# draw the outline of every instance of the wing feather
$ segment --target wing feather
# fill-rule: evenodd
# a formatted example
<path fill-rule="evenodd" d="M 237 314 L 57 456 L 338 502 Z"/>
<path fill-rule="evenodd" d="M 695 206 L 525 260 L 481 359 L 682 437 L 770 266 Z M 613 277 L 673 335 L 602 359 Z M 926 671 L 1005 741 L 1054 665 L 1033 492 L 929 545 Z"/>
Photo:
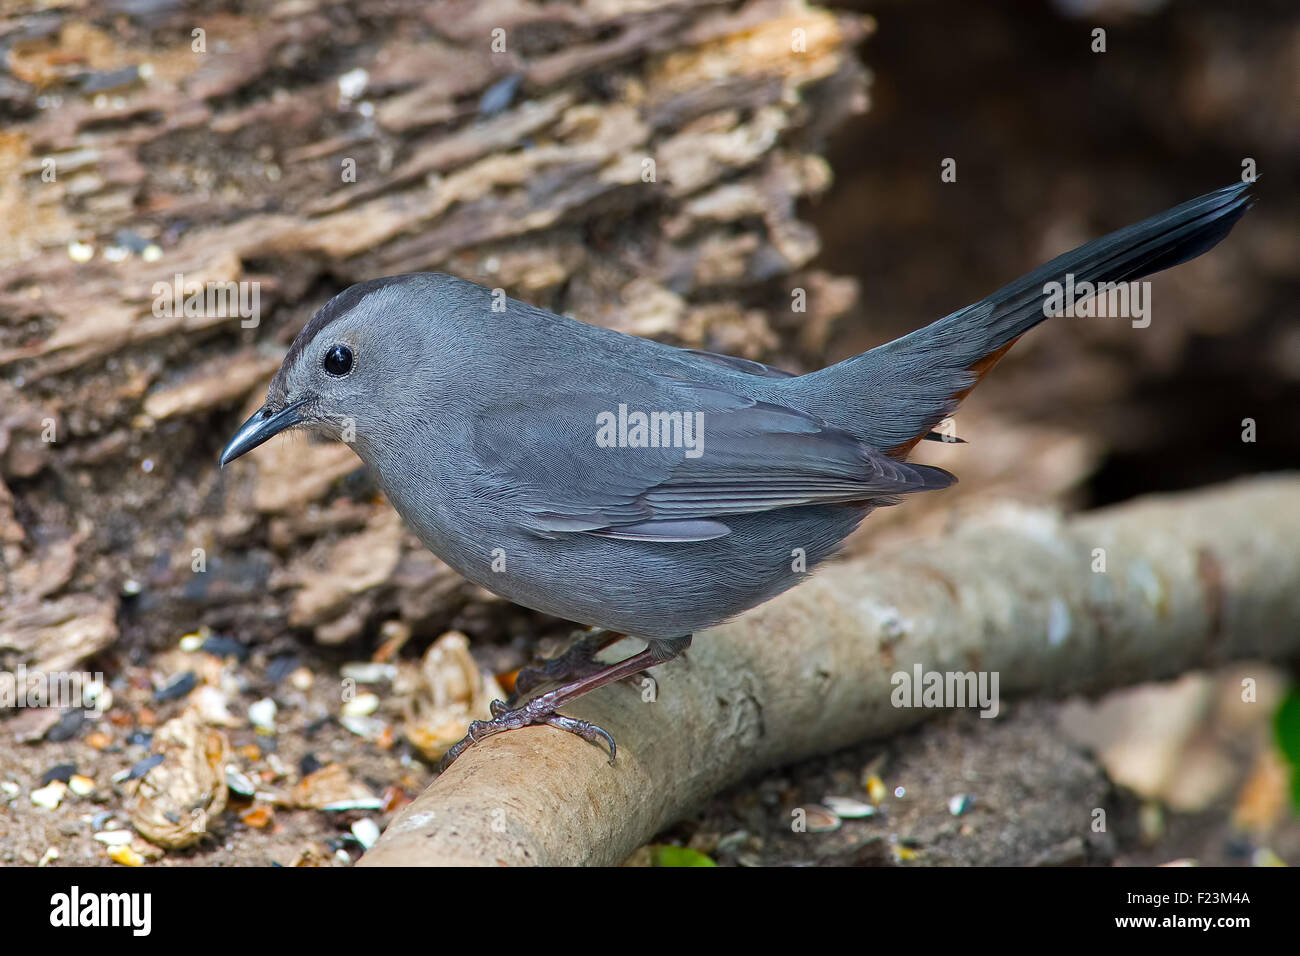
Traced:
<path fill-rule="evenodd" d="M 577 386 L 563 385 L 552 391 L 545 407 L 533 402 L 492 403 L 473 424 L 474 444 L 492 496 L 511 496 L 526 527 L 542 536 L 583 533 L 641 541 L 707 541 L 729 533 L 726 517 L 816 504 L 881 503 L 900 495 L 946 487 L 956 479 L 943 469 L 899 461 L 802 410 L 735 394 L 719 387 L 656 374 L 649 390 L 640 379 L 642 394 L 634 409 L 672 411 L 700 415 L 697 454 L 680 447 L 602 447 L 596 440 L 598 416 L 619 406 Z M 509 458 L 496 450 L 510 448 Z"/>

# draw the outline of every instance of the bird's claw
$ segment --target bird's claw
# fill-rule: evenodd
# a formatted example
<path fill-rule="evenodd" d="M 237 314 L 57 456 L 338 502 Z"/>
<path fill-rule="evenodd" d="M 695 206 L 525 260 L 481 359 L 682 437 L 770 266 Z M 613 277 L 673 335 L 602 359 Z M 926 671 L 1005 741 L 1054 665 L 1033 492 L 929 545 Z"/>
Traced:
<path fill-rule="evenodd" d="M 469 727 L 467 735 L 448 750 L 439 767 L 443 771 L 466 749 L 486 736 L 538 724 L 544 724 L 573 733 L 589 742 L 596 743 L 603 740 L 610 747 L 610 764 L 615 762 L 617 751 L 613 735 L 597 725 L 560 714 L 556 711 L 596 688 L 641 674 L 650 667 L 665 663 L 682 654 L 691 644 L 692 636 L 688 634 L 675 638 L 649 640 L 645 649 L 622 661 L 602 666 L 595 673 L 541 694 L 514 708 L 499 700 L 490 702 L 491 721 L 474 721 Z M 603 632 L 599 635 L 590 635 L 592 644 L 602 640 L 606 646 L 621 637 L 610 632 Z"/>
<path fill-rule="evenodd" d="M 617 747 L 614 738 L 609 732 L 597 725 L 584 721 L 558 714 L 554 714 L 544 721 L 549 725 L 575 734 L 592 743 L 602 740 L 608 745 L 610 753 L 609 763 L 612 767 L 616 763 Z"/>
<path fill-rule="evenodd" d="M 611 766 L 615 761 L 617 749 L 613 736 L 609 732 L 595 724 L 556 713 L 553 706 L 548 707 L 543 695 L 511 710 L 503 700 L 493 700 L 488 706 L 493 716 L 490 721 L 476 720 L 469 725 L 466 736 L 450 748 L 440 762 L 439 772 L 444 771 L 469 747 L 492 735 L 533 725 L 544 724 L 573 733 L 585 740 L 594 743 L 602 740 L 609 746 Z"/>

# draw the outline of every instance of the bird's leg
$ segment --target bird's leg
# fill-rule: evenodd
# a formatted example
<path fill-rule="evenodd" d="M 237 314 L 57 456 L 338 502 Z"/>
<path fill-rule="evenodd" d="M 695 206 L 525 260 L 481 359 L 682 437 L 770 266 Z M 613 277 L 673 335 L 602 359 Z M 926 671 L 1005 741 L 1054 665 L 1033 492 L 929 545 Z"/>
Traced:
<path fill-rule="evenodd" d="M 466 736 L 447 751 L 440 764 L 440 771 L 445 770 L 468 747 L 488 736 L 537 724 L 545 724 L 574 733 L 590 742 L 604 741 L 610 747 L 610 764 L 614 763 L 617 751 L 614 739 L 606 730 L 588 722 L 558 714 L 557 710 L 598 687 L 635 675 L 648 668 L 675 659 L 691 645 L 692 636 L 688 634 L 678 638 L 649 640 L 645 649 L 622 661 L 605 666 L 598 672 L 581 677 L 536 697 L 512 710 L 501 700 L 491 702 L 492 720 L 471 722 Z"/>
<path fill-rule="evenodd" d="M 607 665 L 597 661 L 595 656 L 626 635 L 601 628 L 597 628 L 584 634 L 557 657 L 538 660 L 521 669 L 515 678 L 515 694 L 525 694 L 544 683 L 569 681 L 597 673 Z"/>

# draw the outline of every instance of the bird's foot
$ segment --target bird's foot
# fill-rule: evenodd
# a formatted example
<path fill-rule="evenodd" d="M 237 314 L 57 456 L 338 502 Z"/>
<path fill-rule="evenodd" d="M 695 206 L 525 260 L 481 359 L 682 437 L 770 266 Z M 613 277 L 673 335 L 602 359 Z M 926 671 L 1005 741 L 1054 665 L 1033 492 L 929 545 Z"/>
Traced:
<path fill-rule="evenodd" d="M 469 725 L 467 735 L 447 751 L 439 765 L 439 772 L 444 771 L 465 749 L 485 738 L 504 731 L 515 730 L 534 725 L 545 724 L 573 733 L 592 743 L 604 740 L 610 751 L 609 763 L 614 765 L 617 749 L 613 736 L 607 731 L 597 725 L 556 713 L 555 708 L 559 706 L 553 694 L 544 694 L 515 709 L 510 709 L 504 701 L 495 700 L 489 705 L 493 716 L 489 721 L 476 720 Z"/>
<path fill-rule="evenodd" d="M 615 761 L 617 750 L 613 735 L 597 725 L 556 713 L 563 707 L 585 694 L 608 683 L 625 679 L 678 656 L 690 646 L 692 637 L 688 634 L 677 638 L 649 640 L 645 649 L 620 662 L 601 666 L 597 671 L 574 679 L 513 709 L 500 700 L 491 702 L 492 720 L 471 722 L 466 736 L 447 751 L 440 764 L 440 771 L 445 770 L 469 747 L 486 737 L 502 732 L 539 724 L 546 724 L 575 734 L 590 742 L 604 741 L 609 746 L 611 766 Z"/>
<path fill-rule="evenodd" d="M 598 628 L 584 634 L 557 657 L 536 660 L 518 671 L 515 681 L 515 694 L 525 694 L 543 684 L 568 682 L 596 674 L 609 665 L 596 661 L 596 655 L 625 636 L 619 633 Z"/>

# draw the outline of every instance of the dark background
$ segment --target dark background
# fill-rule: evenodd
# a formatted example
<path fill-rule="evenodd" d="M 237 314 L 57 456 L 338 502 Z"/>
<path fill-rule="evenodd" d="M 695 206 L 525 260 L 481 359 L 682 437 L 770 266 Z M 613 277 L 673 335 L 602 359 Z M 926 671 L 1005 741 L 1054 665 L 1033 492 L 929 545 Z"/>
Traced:
<path fill-rule="evenodd" d="M 1294 4 L 1188 2 L 1162 5 L 1152 15 L 1071 16 L 1052 3 L 941 3 L 849 3 L 878 17 L 879 30 L 862 44 L 862 57 L 873 73 L 870 111 L 837 130 L 828 152 L 837 183 L 810 214 L 825 243 L 820 265 L 862 279 L 858 308 L 840 323 L 830 358 L 839 358 L 890 339 L 973 301 L 1070 247 L 1240 178 L 1243 156 L 1256 159 L 1258 205 L 1212 255 L 1154 279 L 1153 325 L 1143 330 L 1101 320 L 1057 320 L 1026 336 L 966 406 L 1080 432 L 1097 440 L 1103 455 L 1077 503 L 1096 506 L 1151 491 L 1181 489 L 1300 463 L 1300 339 L 1295 306 L 1298 281 L 1296 182 L 1300 164 L 1300 53 Z M 1245 416 L 1259 422 L 1257 443 L 1239 440 Z M 940 182 L 942 158 L 957 159 L 957 182 Z M 1095 25 L 1107 30 L 1107 53 L 1090 52 Z"/>

